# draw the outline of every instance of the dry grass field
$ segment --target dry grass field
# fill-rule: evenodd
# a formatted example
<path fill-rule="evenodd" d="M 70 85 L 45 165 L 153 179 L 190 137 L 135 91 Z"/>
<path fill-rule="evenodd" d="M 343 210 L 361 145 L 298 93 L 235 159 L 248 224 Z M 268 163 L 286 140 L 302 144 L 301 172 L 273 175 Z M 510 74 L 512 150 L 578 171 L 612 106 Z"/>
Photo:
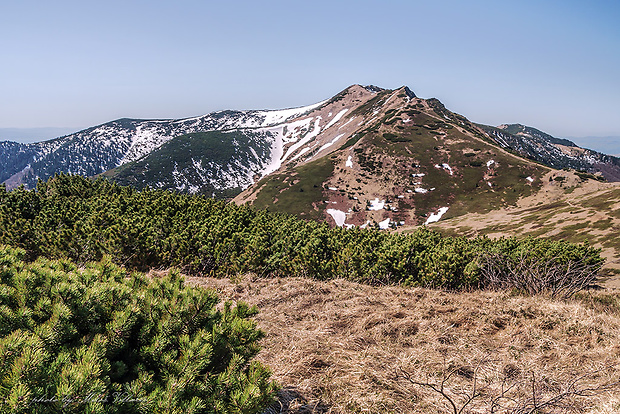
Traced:
<path fill-rule="evenodd" d="M 582 293 L 570 300 L 552 300 L 542 297 L 526 297 L 508 292 L 453 292 L 393 286 L 376 287 L 338 280 L 324 282 L 298 278 L 264 279 L 249 275 L 235 279 L 186 278 L 188 283 L 217 290 L 222 299 L 243 300 L 258 307 L 257 324 L 266 333 L 259 359 L 273 369 L 273 377 L 283 386 L 272 412 L 281 413 L 558 413 L 579 412 L 612 414 L 620 411 L 620 294 L 603 291 Z M 549 410 L 533 411 L 535 403 Z"/>

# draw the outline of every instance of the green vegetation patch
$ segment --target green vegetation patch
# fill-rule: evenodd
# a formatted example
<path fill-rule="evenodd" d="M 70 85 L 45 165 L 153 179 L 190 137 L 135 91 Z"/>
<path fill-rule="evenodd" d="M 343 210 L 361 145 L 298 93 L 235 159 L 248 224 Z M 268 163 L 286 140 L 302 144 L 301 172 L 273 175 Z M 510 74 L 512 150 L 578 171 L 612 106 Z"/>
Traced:
<path fill-rule="evenodd" d="M 584 171 L 576 171 L 575 174 L 583 181 L 588 180 L 586 179 L 591 179 L 603 182 L 604 182 L 608 181 L 601 175 L 597 175 L 588 173 Z"/>
<path fill-rule="evenodd" d="M 620 199 L 620 189 L 615 189 L 585 200 L 582 203 L 583 206 L 593 208 L 597 210 L 613 210 L 617 205 L 617 200 Z"/>
<path fill-rule="evenodd" d="M 382 134 L 382 137 L 387 140 L 391 142 L 410 142 L 411 140 L 410 136 L 401 135 L 392 133 L 387 133 L 387 132 Z"/>
<path fill-rule="evenodd" d="M 224 276 L 250 272 L 260 275 L 313 277 L 320 279 L 343 278 L 369 283 L 391 283 L 459 289 L 480 286 L 484 258 L 491 253 L 518 260 L 523 256 L 532 261 L 552 261 L 555 266 L 570 266 L 575 261 L 597 267 L 603 264 L 598 250 L 588 246 L 541 239 L 502 239 L 446 237 L 424 228 L 407 235 L 361 229 L 332 228 L 327 224 L 226 203 L 202 196 L 190 196 L 159 190 L 138 191 L 112 184 L 102 179 L 92 181 L 82 177 L 59 175 L 45 183 L 40 181 L 36 191 L 18 190 L 0 193 L 0 243 L 24 248 L 28 257 L 68 258 L 82 264 L 108 255 L 113 262 L 135 269 L 179 267 L 189 274 Z M 330 166 L 317 163 L 298 169 L 297 184 L 285 183 L 294 194 L 315 174 Z"/>
<path fill-rule="evenodd" d="M 258 193 L 253 205 L 257 208 L 271 211 L 291 214 L 301 216 L 305 218 L 320 218 L 324 203 L 323 187 L 328 178 L 332 176 L 334 169 L 334 161 L 329 157 L 325 157 L 294 168 L 291 173 L 271 175 L 264 180 L 264 184 Z M 314 208 L 316 203 L 319 210 Z"/>
<path fill-rule="evenodd" d="M 350 138 L 346 141 L 340 149 L 345 149 L 350 147 L 356 144 L 364 135 L 365 134 L 360 133 L 356 133 Z"/>
<path fill-rule="evenodd" d="M 180 191 L 189 191 L 190 185 L 201 194 L 214 195 L 219 198 L 231 198 L 243 191 L 240 187 L 222 190 L 222 185 L 212 184 L 222 180 L 221 173 L 213 166 L 218 166 L 226 172 L 229 165 L 239 162 L 256 163 L 256 154 L 262 161 L 270 158 L 270 141 L 265 139 L 261 134 L 248 130 L 227 132 L 215 131 L 194 133 L 174 138 L 142 159 L 119 167 L 104 174 L 108 178 L 122 185 L 129 185 L 139 189 L 152 187 Z"/>
<path fill-rule="evenodd" d="M 218 299 L 214 292 L 185 286 L 177 272 L 154 280 L 137 273 L 130 274 L 106 260 L 80 268 L 69 261 L 52 261 L 41 258 L 31 264 L 24 261 L 25 251 L 0 246 L 0 375 L 3 383 L 0 389 L 0 411 L 15 413 L 118 413 L 170 412 L 201 413 L 259 412 L 273 400 L 277 387 L 269 378 L 269 371 L 253 359 L 259 350 L 258 341 L 263 335 L 250 318 L 258 311 L 241 302 L 234 306 L 228 302 L 220 310 L 216 309 Z"/>

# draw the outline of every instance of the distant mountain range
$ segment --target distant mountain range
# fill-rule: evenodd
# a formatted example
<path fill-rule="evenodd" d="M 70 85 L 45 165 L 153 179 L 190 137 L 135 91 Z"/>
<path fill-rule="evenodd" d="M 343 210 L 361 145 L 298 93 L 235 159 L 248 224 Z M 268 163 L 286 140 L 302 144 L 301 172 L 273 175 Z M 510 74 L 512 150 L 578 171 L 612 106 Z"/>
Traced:
<path fill-rule="evenodd" d="M 599 172 L 609 181 L 620 181 L 619 158 L 580 147 L 570 140 L 556 138 L 534 128 L 518 124 L 511 125 L 501 125 L 497 127 L 491 127 L 483 125 L 479 125 L 491 138 L 503 147 L 511 149 L 523 156 L 557 169 L 567 168 L 589 172 Z"/>
<path fill-rule="evenodd" d="M 620 136 L 588 136 L 584 137 L 568 137 L 578 145 L 586 148 L 590 148 L 603 153 L 612 155 L 616 156 L 620 156 Z"/>
<path fill-rule="evenodd" d="M 238 202 L 312 218 L 326 219 L 342 226 L 375 223 L 381 227 L 424 223 L 473 210 L 486 211 L 513 203 L 520 197 L 538 189 L 542 176 L 551 168 L 570 168 L 604 176 L 611 181 L 620 181 L 620 159 L 579 147 L 571 141 L 556 138 L 534 128 L 516 124 L 494 127 L 472 123 L 464 117 L 449 111 L 438 99 L 420 99 L 407 86 L 392 91 L 370 86 L 353 85 L 326 101 L 300 108 L 269 111 L 220 111 L 199 117 L 175 120 L 147 120 L 121 119 L 49 141 L 28 144 L 0 141 L 0 180 L 10 189 L 22 184 L 33 188 L 38 178 L 46 179 L 61 171 L 88 176 L 102 175 L 116 182 L 141 188 L 150 187 L 234 199 Z"/>

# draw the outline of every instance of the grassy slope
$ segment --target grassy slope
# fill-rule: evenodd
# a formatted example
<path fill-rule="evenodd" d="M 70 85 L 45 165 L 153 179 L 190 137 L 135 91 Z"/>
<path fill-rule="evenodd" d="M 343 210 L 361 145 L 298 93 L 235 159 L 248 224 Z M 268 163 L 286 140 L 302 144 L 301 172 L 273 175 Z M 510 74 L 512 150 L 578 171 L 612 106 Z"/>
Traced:
<path fill-rule="evenodd" d="M 522 384 L 514 389 L 516 399 L 530 395 L 530 372 L 534 372 L 539 388 L 591 371 L 597 367 L 617 364 L 620 353 L 620 295 L 585 293 L 571 301 L 553 301 L 540 297 L 523 297 L 491 292 L 454 293 L 424 289 L 408 289 L 397 287 L 373 287 L 340 280 L 321 282 L 298 278 L 264 279 L 248 277 L 235 280 L 192 278 L 189 283 L 217 289 L 223 298 L 247 301 L 259 307 L 258 325 L 267 333 L 259 359 L 272 368 L 275 377 L 284 388 L 279 399 L 292 413 L 447 413 L 445 401 L 434 392 L 412 385 L 397 377 L 401 369 L 414 374 L 418 378 L 425 378 L 445 366 L 461 367 L 446 388 L 454 391 L 460 386 L 471 389 L 471 369 L 484 359 L 484 375 L 496 373 L 501 377 L 504 373 Z M 592 413 L 616 413 L 620 408 L 619 390 L 590 398 L 584 401 L 597 407 Z M 609 372 L 585 380 L 588 385 L 596 386 L 620 374 L 617 366 Z M 483 405 L 500 385 L 499 379 L 483 398 L 475 402 Z"/>
<path fill-rule="evenodd" d="M 264 209 L 274 212 L 282 212 L 297 215 L 304 218 L 319 219 L 324 209 L 324 183 L 333 172 L 334 167 L 332 157 L 324 157 L 314 161 L 288 170 L 284 173 L 275 173 L 254 184 L 257 189 L 257 195 L 253 205 L 257 208 Z"/>
<path fill-rule="evenodd" d="M 582 180 L 570 172 L 562 171 L 552 171 L 542 180 L 544 184 L 541 191 L 520 201 L 518 207 L 498 210 L 483 214 L 471 214 L 443 221 L 433 225 L 435 229 L 447 234 L 472 236 L 481 234 L 496 237 L 507 235 L 544 237 L 573 242 L 587 242 L 603 249 L 602 255 L 607 258 L 606 268 L 612 273 L 620 274 L 620 241 L 617 236 L 620 229 L 620 184 L 602 183 L 592 180 Z M 615 276 L 613 283 L 619 287 Z M 558 181 L 553 177 L 564 177 Z"/>
<path fill-rule="evenodd" d="M 492 145 L 477 139 L 454 126 L 423 113 L 417 114 L 410 113 L 414 125 L 403 129 L 390 129 L 383 126 L 368 141 L 375 152 L 382 152 L 402 161 L 396 165 L 396 174 L 390 181 L 398 181 L 402 177 L 421 172 L 427 174 L 420 180 L 424 189 L 436 188 L 432 191 L 424 194 L 416 194 L 412 203 L 421 214 L 431 211 L 438 206 L 450 205 L 450 209 L 445 217 L 456 216 L 472 211 L 482 212 L 513 204 L 521 197 L 529 195 L 532 189 L 540 186 L 540 180 L 530 185 L 525 178 L 529 176 L 541 176 L 544 168 L 513 156 Z M 449 165 L 454 171 L 452 176 L 444 169 L 438 169 L 433 166 L 445 164 Z M 406 160 L 414 160 L 421 168 L 408 168 Z M 486 164 L 491 160 L 496 161 L 490 169 Z M 400 122 L 396 122 L 394 126 L 399 127 Z"/>

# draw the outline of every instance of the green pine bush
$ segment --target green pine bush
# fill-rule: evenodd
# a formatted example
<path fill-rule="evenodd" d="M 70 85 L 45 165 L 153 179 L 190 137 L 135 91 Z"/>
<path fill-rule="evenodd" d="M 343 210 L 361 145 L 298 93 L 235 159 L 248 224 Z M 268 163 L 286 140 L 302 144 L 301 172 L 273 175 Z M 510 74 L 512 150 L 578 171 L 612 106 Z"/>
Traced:
<path fill-rule="evenodd" d="M 24 262 L 24 250 L 0 246 L 0 413 L 257 413 L 271 402 L 277 390 L 268 370 L 253 359 L 259 350 L 258 341 L 263 335 L 250 318 L 258 311 L 242 302 L 236 304 L 226 303 L 218 309 L 218 298 L 212 291 L 187 287 L 178 273 L 172 272 L 166 277 L 150 279 L 139 273 L 131 274 L 107 260 L 78 267 L 67 260 L 53 261 L 41 258 L 31 263 Z"/>
<path fill-rule="evenodd" d="M 595 273 L 603 265 L 600 250 L 586 244 L 580 245 L 538 238 L 506 238 L 493 240 L 485 238 L 446 237 L 424 228 L 405 235 L 358 228 L 352 229 L 332 228 L 326 224 L 223 202 L 203 196 L 184 195 L 161 190 L 137 190 L 112 184 L 103 179 L 92 180 L 83 177 L 60 174 L 46 182 L 40 181 L 36 190 L 17 189 L 9 192 L 0 190 L 0 243 L 25 249 L 29 261 L 41 256 L 59 259 L 68 258 L 79 264 L 100 260 L 107 254 L 114 263 L 135 270 L 176 267 L 189 274 L 221 277 L 249 272 L 264 276 L 302 276 L 320 279 L 345 278 L 366 283 L 390 283 L 453 289 L 490 286 L 481 278 L 488 256 L 526 259 L 538 266 L 542 263 L 570 268 L 574 263 L 587 264 Z"/>

